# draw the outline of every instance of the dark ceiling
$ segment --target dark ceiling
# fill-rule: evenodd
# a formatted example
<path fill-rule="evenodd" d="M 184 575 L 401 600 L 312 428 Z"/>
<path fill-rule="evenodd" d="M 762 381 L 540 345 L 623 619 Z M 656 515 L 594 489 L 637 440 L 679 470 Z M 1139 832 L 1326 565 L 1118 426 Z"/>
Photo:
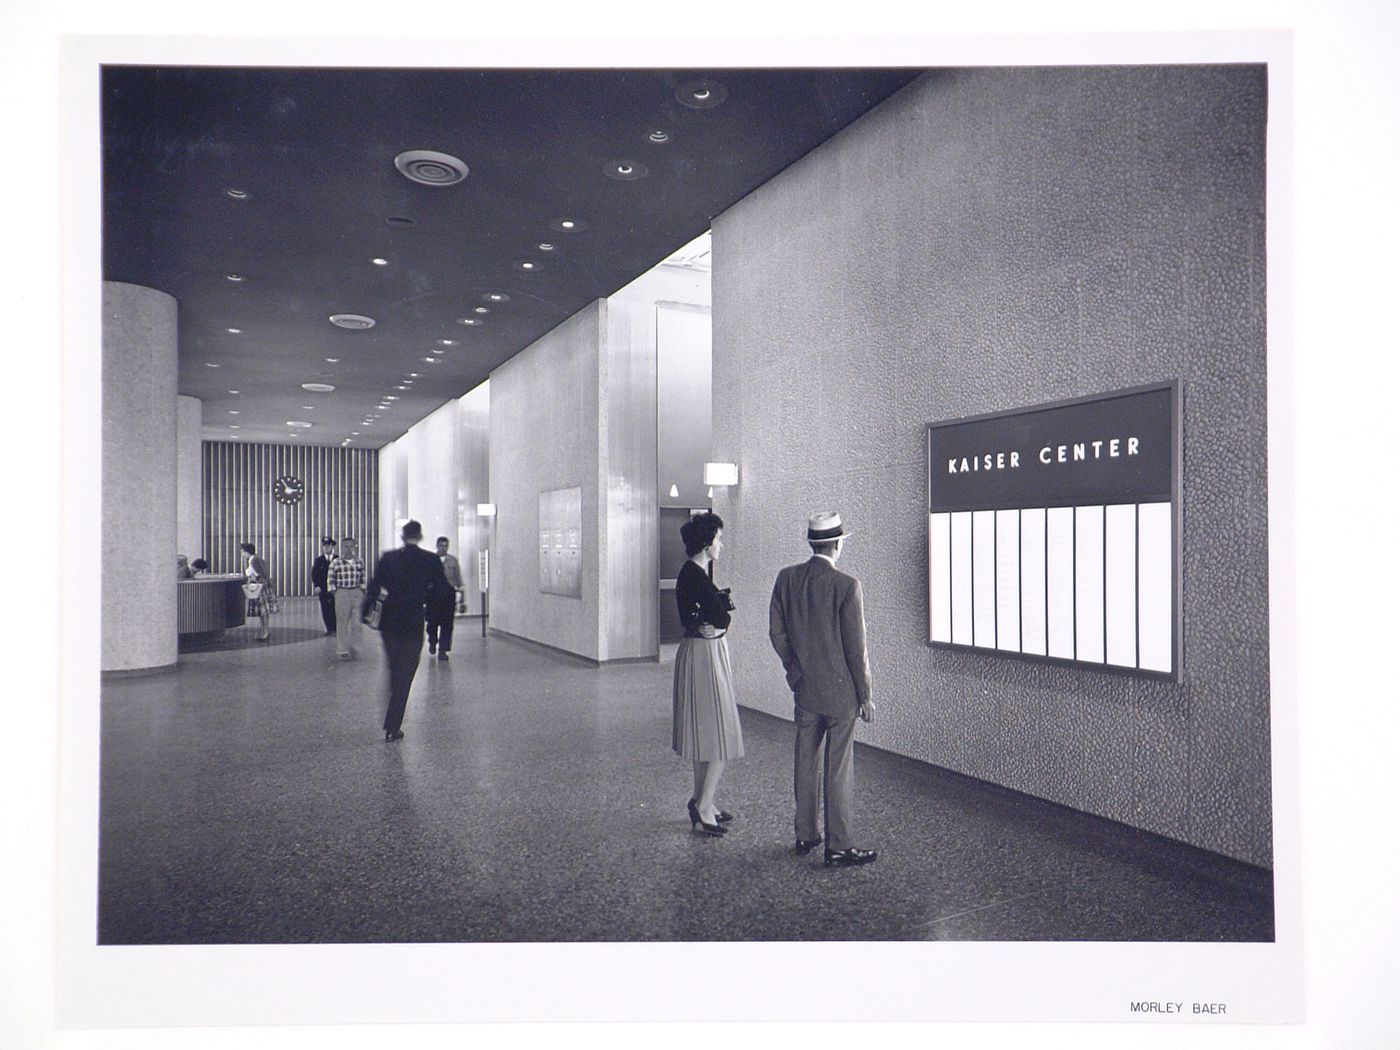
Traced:
<path fill-rule="evenodd" d="M 365 70 L 107 66 L 103 71 L 104 277 L 165 290 L 179 300 L 180 392 L 204 400 L 204 437 L 330 445 L 382 446 L 448 399 L 474 388 L 497 366 L 596 298 L 609 295 L 706 230 L 717 215 L 917 76 L 919 70 L 588 70 L 540 71 Z M 437 150 L 465 161 L 470 173 L 455 185 L 418 185 L 396 170 L 394 157 L 408 150 Z M 371 316 L 375 327 L 356 331 L 333 326 L 328 317 L 343 313 Z M 307 382 L 335 385 L 334 393 L 307 393 Z"/>

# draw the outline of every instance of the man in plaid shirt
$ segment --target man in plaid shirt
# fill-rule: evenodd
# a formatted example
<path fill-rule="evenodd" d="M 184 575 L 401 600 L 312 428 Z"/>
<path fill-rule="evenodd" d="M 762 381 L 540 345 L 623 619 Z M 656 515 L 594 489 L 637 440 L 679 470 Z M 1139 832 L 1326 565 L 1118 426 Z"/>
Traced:
<path fill-rule="evenodd" d="M 336 624 L 337 650 L 340 660 L 354 660 L 357 655 L 356 649 L 361 629 L 360 614 L 365 592 L 365 565 L 358 555 L 357 540 L 353 537 L 345 537 L 341 542 L 339 555 L 331 561 L 328 572 L 328 590 L 334 595 Z"/>

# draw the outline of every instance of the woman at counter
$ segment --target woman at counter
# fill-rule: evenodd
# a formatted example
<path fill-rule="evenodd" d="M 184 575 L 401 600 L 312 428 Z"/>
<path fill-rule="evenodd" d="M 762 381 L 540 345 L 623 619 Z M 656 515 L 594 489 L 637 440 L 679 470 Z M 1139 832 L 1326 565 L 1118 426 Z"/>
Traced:
<path fill-rule="evenodd" d="M 260 633 L 256 637 L 258 641 L 268 641 L 270 637 L 269 624 L 269 603 L 271 596 L 271 582 L 265 562 L 256 554 L 254 544 L 246 542 L 239 545 L 244 558 L 243 573 L 247 582 L 261 584 L 262 589 L 256 601 L 255 610 L 261 625 Z"/>

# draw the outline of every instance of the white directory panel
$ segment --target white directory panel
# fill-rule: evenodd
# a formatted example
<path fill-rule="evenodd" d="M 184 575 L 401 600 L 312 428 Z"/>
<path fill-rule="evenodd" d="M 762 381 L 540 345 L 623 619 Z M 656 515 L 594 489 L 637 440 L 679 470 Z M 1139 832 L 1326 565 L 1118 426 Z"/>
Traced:
<path fill-rule="evenodd" d="M 1020 596 L 1021 652 L 1044 656 L 1046 652 L 1046 513 L 1044 509 L 1023 509 L 1020 513 Z"/>
<path fill-rule="evenodd" d="M 1047 543 L 1046 566 L 1047 594 L 1047 650 L 1050 657 L 1074 659 L 1075 616 L 1074 589 L 1074 508 L 1052 508 L 1047 511 Z"/>
<path fill-rule="evenodd" d="M 969 645 L 973 644 L 972 611 L 972 516 L 970 512 L 955 512 L 950 514 L 951 610 L 952 641 L 956 644 Z"/>
<path fill-rule="evenodd" d="M 996 636 L 998 648 L 1015 652 L 1021 650 L 1020 599 L 1020 510 L 996 511 Z"/>
<path fill-rule="evenodd" d="M 950 514 L 946 513 L 930 514 L 929 529 L 929 601 L 930 619 L 929 628 L 931 641 L 948 643 L 952 641 L 951 616 L 951 529 Z"/>
<path fill-rule="evenodd" d="M 1108 506 L 1105 510 L 1104 532 L 1105 618 L 1106 663 L 1124 667 L 1137 667 L 1136 565 L 1137 561 L 1136 504 Z"/>
<path fill-rule="evenodd" d="M 1104 508 L 1100 506 L 1075 507 L 1075 658 L 1084 662 L 1103 663 L 1104 657 Z"/>
<path fill-rule="evenodd" d="M 1173 668 L 1173 625 L 1172 504 L 1163 502 L 1142 504 L 1138 508 L 1138 631 L 1139 667 L 1144 670 L 1170 672 Z"/>
<path fill-rule="evenodd" d="M 973 511 L 973 644 L 979 647 L 996 648 L 996 604 L 995 511 Z"/>

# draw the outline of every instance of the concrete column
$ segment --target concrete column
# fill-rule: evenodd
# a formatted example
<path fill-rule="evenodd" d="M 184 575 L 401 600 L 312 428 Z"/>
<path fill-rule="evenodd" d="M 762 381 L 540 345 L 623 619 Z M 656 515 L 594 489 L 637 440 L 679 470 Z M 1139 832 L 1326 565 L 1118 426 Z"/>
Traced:
<path fill-rule="evenodd" d="M 177 397 L 177 552 L 184 554 L 191 560 L 209 554 L 203 548 L 202 465 L 202 400 L 182 395 Z"/>
<path fill-rule="evenodd" d="M 103 316 L 102 671 L 107 672 L 154 672 L 176 664 L 178 639 L 175 564 L 177 533 L 177 302 L 171 295 L 152 289 L 118 282 L 103 282 Z"/>

